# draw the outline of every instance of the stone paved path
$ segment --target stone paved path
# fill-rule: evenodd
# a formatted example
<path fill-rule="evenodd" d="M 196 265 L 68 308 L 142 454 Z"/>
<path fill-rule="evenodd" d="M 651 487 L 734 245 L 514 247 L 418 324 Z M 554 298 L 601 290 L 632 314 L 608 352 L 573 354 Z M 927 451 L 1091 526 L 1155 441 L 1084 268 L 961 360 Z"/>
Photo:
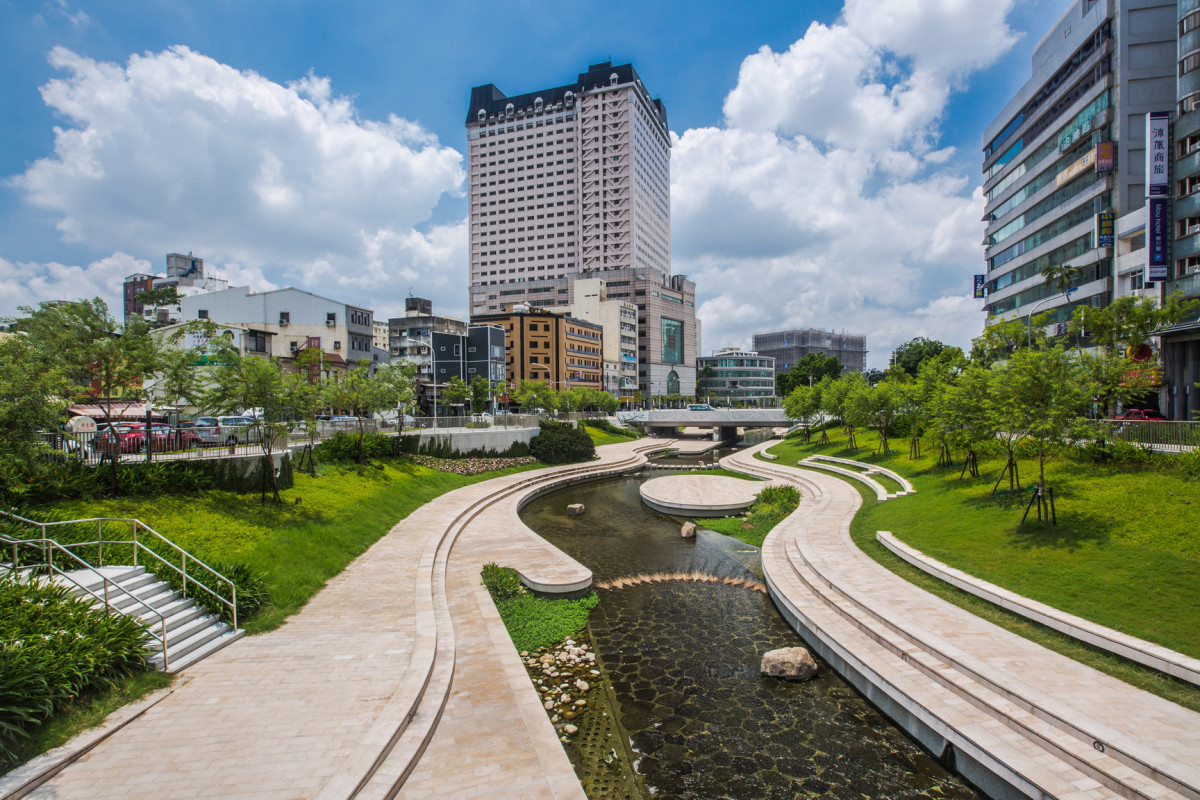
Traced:
<path fill-rule="evenodd" d="M 28 796 L 35 798 L 159 800 L 206 798 L 298 799 L 385 795 L 370 782 L 355 796 L 362 774 L 423 685 L 433 649 L 453 637 L 456 661 L 450 694 L 437 735 L 399 796 L 582 798 L 580 787 L 487 595 L 479 585 L 479 564 L 494 559 L 529 572 L 544 584 L 590 582 L 590 573 L 518 524 L 513 500 L 503 502 L 482 521 L 504 519 L 507 524 L 477 524 L 454 545 L 444 585 L 436 579 L 437 539 L 460 514 L 501 489 L 532 480 L 550 480 L 571 466 L 518 474 L 455 490 L 415 511 L 334 579 L 301 611 L 276 632 L 243 639 L 187 670 L 190 681 Z M 604 447 L 599 469 L 629 459 L 646 441 Z M 452 614 L 453 636 L 448 638 L 446 620 L 437 625 L 439 595 Z M 434 722 L 441 698 L 424 699 L 419 710 Z M 403 771 L 384 759 L 379 773 Z"/>
<path fill-rule="evenodd" d="M 801 509 L 778 526 L 764 542 L 763 567 L 773 594 L 787 615 L 804 620 L 806 627 L 836 642 L 829 652 L 863 674 L 873 674 L 877 702 L 886 700 L 951 740 L 963 755 L 982 746 L 994 766 L 1013 772 L 1013 783 L 1060 798 L 1103 798 L 1121 794 L 1146 797 L 1200 797 L 1200 715 L 1135 688 L 991 624 L 908 583 L 867 557 L 849 538 L 849 523 L 862 500 L 857 490 L 842 479 L 822 473 L 785 467 L 753 458 L 759 446 L 721 460 L 725 466 L 794 481 L 804 494 Z"/>

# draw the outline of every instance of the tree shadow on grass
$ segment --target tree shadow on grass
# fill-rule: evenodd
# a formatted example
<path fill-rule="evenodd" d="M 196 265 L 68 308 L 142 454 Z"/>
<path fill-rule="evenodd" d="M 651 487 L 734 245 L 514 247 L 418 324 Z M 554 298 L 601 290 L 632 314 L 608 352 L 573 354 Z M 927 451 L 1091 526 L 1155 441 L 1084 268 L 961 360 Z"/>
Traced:
<path fill-rule="evenodd" d="M 1023 550 L 1052 549 L 1073 552 L 1087 546 L 1104 546 L 1109 542 L 1113 521 L 1084 510 L 1058 511 L 1056 525 L 1038 521 L 1034 515 L 1037 510 L 1031 511 L 1030 517 L 1024 523 L 1016 524 L 1010 533 L 1009 540 L 1013 546 Z M 1013 522 L 1020 521 L 1018 516 Z"/>

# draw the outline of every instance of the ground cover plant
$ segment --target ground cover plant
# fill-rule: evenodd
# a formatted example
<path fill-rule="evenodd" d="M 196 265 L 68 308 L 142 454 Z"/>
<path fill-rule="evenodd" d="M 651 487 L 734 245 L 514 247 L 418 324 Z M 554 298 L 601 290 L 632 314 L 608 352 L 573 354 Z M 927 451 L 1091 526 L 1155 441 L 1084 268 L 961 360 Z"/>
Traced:
<path fill-rule="evenodd" d="M 526 590 L 513 570 L 492 563 L 484 565 L 481 573 L 484 585 L 491 595 L 517 651 L 533 652 L 549 647 L 577 634 L 585 628 L 591 611 L 598 604 L 598 596 L 592 593 L 580 598 L 564 598 L 552 599 L 539 597 Z"/>
<path fill-rule="evenodd" d="M 747 515 L 723 518 L 697 519 L 697 524 L 709 529 L 738 539 L 753 546 L 760 547 L 768 534 L 776 525 L 796 510 L 801 500 L 799 491 L 791 486 L 767 486 L 758 494 Z"/>
<path fill-rule="evenodd" d="M 145 629 L 131 617 L 96 611 L 89 602 L 72 597 L 65 587 L 23 581 L 8 573 L 0 575 L 0 768 L 15 764 L 23 751 L 22 742 L 46 720 L 72 702 L 109 688 L 125 677 L 146 671 Z"/>
<path fill-rule="evenodd" d="M 817 452 L 885 465 L 913 481 L 918 493 L 880 503 L 868 491 L 850 530 L 861 549 L 894 571 L 960 605 L 965 606 L 1050 647 L 1189 706 L 1200 709 L 1200 691 L 1092 649 L 1009 614 L 908 567 L 875 541 L 876 530 L 886 530 L 932 557 L 991 582 L 1066 611 L 1193 656 L 1200 655 L 1200 642 L 1194 637 L 1200 617 L 1200 542 L 1193 534 L 1198 491 L 1187 460 L 1150 457 L 1153 467 L 1139 461 L 1096 464 L 1087 448 L 1056 448 L 1044 467 L 1056 486 L 1058 525 L 1050 525 L 1013 514 L 1028 502 L 1028 492 L 991 494 L 992 484 L 1007 462 L 1003 450 L 978 452 L 979 477 L 963 472 L 961 463 L 938 468 L 932 447 L 924 458 L 911 459 L 901 451 L 877 457 L 869 440 L 860 435 L 858 450 L 848 450 L 844 433 L 832 432 L 829 446 L 792 439 L 770 448 L 781 464 L 795 465 L 798 460 Z M 1017 459 L 1036 459 L 1036 450 L 1018 444 Z"/>

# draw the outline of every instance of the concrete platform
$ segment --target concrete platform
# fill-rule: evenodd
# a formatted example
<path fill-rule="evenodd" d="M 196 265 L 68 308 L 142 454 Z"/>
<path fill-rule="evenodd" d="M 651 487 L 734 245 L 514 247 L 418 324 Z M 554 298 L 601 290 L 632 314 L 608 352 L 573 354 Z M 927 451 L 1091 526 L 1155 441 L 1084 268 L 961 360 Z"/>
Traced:
<path fill-rule="evenodd" d="M 769 484 L 759 481 L 751 481 L 733 477 L 717 475 L 671 475 L 645 481 L 638 487 L 642 502 L 655 510 L 669 515 L 718 517 L 740 513 L 752 505 L 757 494 Z"/>

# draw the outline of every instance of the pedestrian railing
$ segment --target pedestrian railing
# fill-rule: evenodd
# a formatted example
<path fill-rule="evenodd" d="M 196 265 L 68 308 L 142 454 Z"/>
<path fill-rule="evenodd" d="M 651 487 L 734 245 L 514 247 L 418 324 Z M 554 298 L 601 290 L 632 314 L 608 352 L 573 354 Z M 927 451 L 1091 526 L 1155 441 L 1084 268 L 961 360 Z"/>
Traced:
<path fill-rule="evenodd" d="M 9 534 L 5 535 L 6 542 L 42 542 L 46 548 L 40 561 L 50 564 L 53 560 L 51 552 L 69 554 L 72 563 L 83 564 L 92 569 L 114 564 L 143 566 L 162 580 L 179 585 L 185 597 L 211 598 L 212 604 L 223 609 L 235 630 L 238 626 L 237 591 L 234 582 L 137 519 L 119 518 L 94 518 L 60 521 L 37 521 L 0 509 L 0 521 L 8 522 L 9 530 L 36 529 L 40 536 L 32 540 Z M 52 535 L 61 530 L 69 533 L 57 537 Z M 95 528 L 94 538 L 89 532 L 93 523 Z M 25 566 L 14 560 L 13 567 Z M 14 558 L 18 552 L 14 543 Z"/>
<path fill-rule="evenodd" d="M 1200 421 L 1138 420 L 1103 419 L 1095 421 L 1097 437 L 1113 441 L 1119 441 L 1156 450 L 1162 452 L 1178 452 L 1200 447 Z"/>

